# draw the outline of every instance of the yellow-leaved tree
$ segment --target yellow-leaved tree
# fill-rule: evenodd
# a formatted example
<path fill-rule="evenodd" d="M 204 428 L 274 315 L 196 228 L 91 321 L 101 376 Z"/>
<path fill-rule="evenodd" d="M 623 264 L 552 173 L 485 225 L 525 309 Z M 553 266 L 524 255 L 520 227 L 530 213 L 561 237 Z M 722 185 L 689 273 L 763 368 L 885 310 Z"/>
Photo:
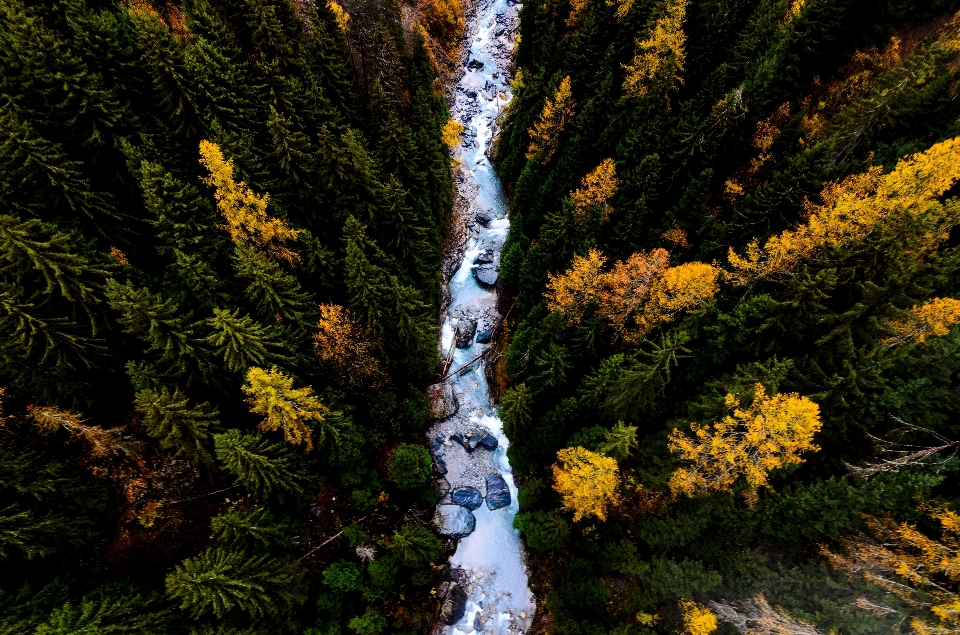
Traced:
<path fill-rule="evenodd" d="M 735 285 L 748 285 L 761 280 L 783 280 L 792 275 L 803 261 L 817 255 L 825 246 L 842 247 L 856 240 L 863 240 L 879 225 L 891 228 L 905 215 L 912 217 L 923 216 L 933 228 L 927 239 L 926 249 L 934 248 L 946 239 L 949 230 L 960 222 L 960 204 L 953 202 L 942 203 L 938 199 L 960 179 L 960 136 L 937 144 L 924 152 L 902 159 L 891 173 L 883 175 L 881 167 L 874 167 L 867 171 L 828 185 L 821 192 L 822 206 L 806 201 L 807 223 L 769 238 L 762 248 L 756 240 L 749 243 L 743 258 L 730 249 L 728 257 L 733 270 L 729 278 Z"/>
<path fill-rule="evenodd" d="M 745 477 L 747 483 L 746 498 L 751 505 L 757 501 L 759 487 L 769 487 L 767 478 L 769 471 L 802 462 L 801 452 L 820 450 L 813 442 L 813 437 L 821 428 L 819 406 L 808 398 L 794 393 L 768 396 L 762 383 L 756 383 L 752 402 L 748 408 L 741 410 L 739 398 L 732 394 L 726 395 L 726 405 L 732 412 L 722 420 L 706 427 L 691 422 L 692 438 L 678 429 L 671 430 L 667 447 L 691 465 L 674 471 L 668 485 L 675 495 L 682 493 L 693 496 L 715 491 L 729 492 L 740 477 Z"/>
<path fill-rule="evenodd" d="M 209 171 L 209 175 L 203 179 L 204 183 L 215 188 L 216 205 L 226 221 L 225 228 L 235 243 L 250 242 L 264 249 L 276 258 L 291 263 L 299 262 L 299 255 L 288 247 L 286 243 L 297 238 L 299 232 L 287 226 L 282 220 L 267 215 L 268 195 L 259 196 L 249 189 L 244 182 L 236 182 L 233 178 L 233 160 L 226 160 L 218 145 L 204 139 L 200 144 L 200 162 Z"/>
<path fill-rule="evenodd" d="M 679 604 L 682 613 L 683 625 L 685 635 L 708 635 L 714 632 L 718 627 L 718 622 L 717 615 L 707 607 L 691 600 L 681 600 Z"/>
<path fill-rule="evenodd" d="M 960 319 L 960 301 L 952 298 L 935 298 L 923 304 L 916 305 L 909 310 L 910 318 L 903 320 L 895 320 L 891 323 L 895 334 L 881 340 L 881 343 L 887 346 L 894 346 L 914 341 L 923 343 L 930 337 L 939 337 L 947 334 L 950 327 Z"/>
<path fill-rule="evenodd" d="M 337 26 L 341 31 L 346 32 L 348 29 L 348 25 L 350 18 L 350 14 L 338 3 L 334 0 L 328 0 L 327 5 L 333 15 L 335 21 Z"/>
<path fill-rule="evenodd" d="M 605 260 L 601 252 L 592 249 L 585 258 L 575 254 L 571 268 L 561 274 L 549 274 L 546 295 L 549 310 L 561 310 L 569 322 L 579 322 L 587 305 L 592 302 L 596 304 L 598 315 L 615 334 L 627 341 L 634 341 L 644 337 L 655 329 L 674 320 L 680 314 L 694 310 L 709 302 L 718 292 L 722 271 L 714 265 L 697 262 L 687 263 L 674 267 L 669 267 L 669 252 L 660 248 L 648 252 L 636 252 L 625 261 L 619 261 L 607 272 L 602 271 Z"/>
<path fill-rule="evenodd" d="M 320 315 L 316 331 L 313 338 L 316 352 L 321 360 L 330 364 L 349 384 L 355 384 L 381 377 L 374 346 L 354 319 L 349 310 L 339 305 L 321 304 L 319 308 Z"/>
<path fill-rule="evenodd" d="M 637 51 L 631 63 L 623 66 L 626 76 L 623 83 L 624 97 L 640 97 L 647 93 L 650 83 L 661 71 L 672 74 L 673 81 L 682 82 L 680 74 L 684 69 L 685 53 L 685 35 L 682 27 L 685 17 L 686 0 L 668 0 L 665 14 L 656 21 L 653 28 L 647 37 L 636 41 Z M 630 9 L 632 2 L 619 2 L 617 16 L 622 18 Z"/>
<path fill-rule="evenodd" d="M 960 632 L 960 514 L 945 508 L 930 508 L 928 516 L 939 524 L 939 540 L 934 540 L 909 523 L 899 523 L 887 516 L 863 516 L 873 538 L 862 533 L 839 541 L 841 549 L 837 552 L 823 546 L 822 551 L 834 567 L 852 577 L 860 577 L 897 597 L 916 611 L 909 624 L 916 635 L 948 635 Z"/>
<path fill-rule="evenodd" d="M 449 119 L 442 130 L 441 137 L 443 142 L 448 148 L 453 149 L 460 145 L 465 128 L 463 124 L 453 119 Z"/>
<path fill-rule="evenodd" d="M 619 480 L 617 463 L 614 459 L 581 447 L 561 449 L 557 455 L 557 463 L 553 465 L 554 489 L 561 495 L 563 507 L 574 513 L 573 521 L 578 521 L 587 516 L 595 516 L 602 521 L 606 519 L 607 511 L 618 503 L 617 487 Z"/>
<path fill-rule="evenodd" d="M 305 444 L 307 452 L 313 449 L 313 429 L 318 428 L 321 444 L 329 430 L 336 437 L 337 429 L 329 425 L 332 413 L 318 398 L 311 387 L 293 388 L 293 378 L 286 375 L 274 367 L 269 370 L 252 366 L 247 372 L 246 381 L 242 388 L 251 412 L 265 416 L 259 426 L 262 431 L 271 431 L 282 430 L 286 441 L 295 445 Z"/>
<path fill-rule="evenodd" d="M 540 116 L 532 128 L 528 129 L 531 141 L 526 154 L 527 159 L 538 157 L 541 162 L 545 164 L 551 159 L 559 144 L 560 136 L 569 121 L 574 115 L 575 103 L 572 96 L 570 77 L 566 76 L 561 82 L 553 97 L 546 100 Z"/>
<path fill-rule="evenodd" d="M 574 202 L 579 216 L 583 218 L 591 209 L 600 208 L 601 220 L 606 220 L 613 210 L 606 202 L 616 194 L 619 184 L 616 174 L 615 162 L 611 159 L 606 159 L 596 168 L 584 177 L 580 188 L 574 191 L 570 195 Z"/>

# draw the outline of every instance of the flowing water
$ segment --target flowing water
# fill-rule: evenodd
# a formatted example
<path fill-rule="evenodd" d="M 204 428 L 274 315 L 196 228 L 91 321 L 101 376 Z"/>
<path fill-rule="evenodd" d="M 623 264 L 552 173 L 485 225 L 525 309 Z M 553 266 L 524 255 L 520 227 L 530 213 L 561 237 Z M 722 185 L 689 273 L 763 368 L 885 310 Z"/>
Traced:
<path fill-rule="evenodd" d="M 536 608 L 528 583 L 524 549 L 512 522 L 519 508 L 506 450 L 509 444 L 496 411 L 491 404 L 484 369 L 484 358 L 475 359 L 490 346 L 487 335 L 500 323 L 495 286 L 489 284 L 495 280 L 501 249 L 508 231 L 507 204 L 502 185 L 487 156 L 497 116 L 510 98 L 508 77 L 520 6 L 512 0 L 481 0 L 467 30 L 468 48 L 463 75 L 457 84 L 451 116 L 465 125 L 464 143 L 453 153 L 459 162 L 460 217 L 467 235 L 463 259 L 448 283 L 450 302 L 441 333 L 441 354 L 453 374 L 432 392 L 446 395 L 447 410 L 429 432 L 433 454 L 445 479 L 438 482 L 443 497 L 438 508 L 438 521 L 441 510 L 471 522 L 465 508 L 453 504 L 452 494 L 471 493 L 475 529 L 461 539 L 450 561 L 451 581 L 460 589 L 459 608 L 447 615 L 443 629 L 448 635 L 517 635 L 528 631 Z M 441 585 L 441 596 L 450 597 L 451 582 Z M 446 534 L 466 533 L 469 529 L 450 531 Z"/>

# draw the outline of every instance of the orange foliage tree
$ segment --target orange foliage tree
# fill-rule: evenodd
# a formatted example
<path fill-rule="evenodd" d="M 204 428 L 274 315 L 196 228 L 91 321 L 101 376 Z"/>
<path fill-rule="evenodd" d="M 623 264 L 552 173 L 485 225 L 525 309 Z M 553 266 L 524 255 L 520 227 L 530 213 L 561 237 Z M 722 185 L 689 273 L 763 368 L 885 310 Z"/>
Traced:
<path fill-rule="evenodd" d="M 235 243 L 250 242 L 266 250 L 276 258 L 291 263 L 299 262 L 299 255 L 287 247 L 286 243 L 297 238 L 298 232 L 285 224 L 282 220 L 271 217 L 266 213 L 269 195 L 258 196 L 242 182 L 233 181 L 233 160 L 226 160 L 218 145 L 204 139 L 200 144 L 200 162 L 209 171 L 209 175 L 203 179 L 204 183 L 215 188 L 215 196 L 218 208 L 226 221 L 225 228 Z"/>
<path fill-rule="evenodd" d="M 600 208 L 602 220 L 606 220 L 613 210 L 606 202 L 616 194 L 619 184 L 616 174 L 615 162 L 611 159 L 606 159 L 596 168 L 583 178 L 581 187 L 570 194 L 575 204 L 579 216 L 584 217 L 591 209 Z"/>
<path fill-rule="evenodd" d="M 915 341 L 923 343 L 930 337 L 939 337 L 947 334 L 950 327 L 960 319 L 960 301 L 952 298 L 935 298 L 926 303 L 912 307 L 909 312 L 910 318 L 903 320 L 895 320 L 891 323 L 895 332 L 892 336 L 882 339 L 881 343 L 888 346 L 893 346 Z"/>
<path fill-rule="evenodd" d="M 960 136 L 932 146 L 925 152 L 902 159 L 891 173 L 884 175 L 880 166 L 826 186 L 821 193 L 823 205 L 806 202 L 807 222 L 797 228 L 772 237 L 761 248 L 755 239 L 749 244 L 743 257 L 736 254 L 731 247 L 728 258 L 733 270 L 730 280 L 737 285 L 746 285 L 765 279 L 782 280 L 792 275 L 803 261 L 817 255 L 825 246 L 842 247 L 854 241 L 864 239 L 879 225 L 891 227 L 904 215 L 923 216 L 934 228 L 928 238 L 928 247 L 933 248 L 945 239 L 948 231 L 960 221 L 960 205 L 953 203 L 942 204 L 938 199 L 960 179 Z"/>
<path fill-rule="evenodd" d="M 574 521 L 578 521 L 587 516 L 595 516 L 601 520 L 605 520 L 608 509 L 618 503 L 617 488 L 619 480 L 617 463 L 614 459 L 581 447 L 561 449 L 557 455 L 558 462 L 553 466 L 554 488 L 561 495 L 563 507 L 574 513 Z"/>
<path fill-rule="evenodd" d="M 114 455 L 126 455 L 135 453 L 136 446 L 134 442 L 124 440 L 121 428 L 105 428 L 85 423 L 81 415 L 53 407 L 43 407 L 29 404 L 26 409 L 33 419 L 41 433 L 48 434 L 60 429 L 66 430 L 70 435 L 83 441 L 87 444 L 91 457 L 102 458 Z"/>
<path fill-rule="evenodd" d="M 605 260 L 601 252 L 592 249 L 585 258 L 575 254 L 571 268 L 561 274 L 549 274 L 546 294 L 548 309 L 562 311 L 568 320 L 575 323 L 581 319 L 586 306 L 592 302 L 596 304 L 598 314 L 617 335 L 630 342 L 643 337 L 653 330 L 672 321 L 682 313 L 694 310 L 710 301 L 718 292 L 722 271 L 714 265 L 696 262 L 669 267 L 669 253 L 661 247 L 650 252 L 637 252 L 625 261 L 618 261 L 609 272 L 601 271 Z"/>
<path fill-rule="evenodd" d="M 349 310 L 339 305 L 323 304 L 319 308 L 320 316 L 316 332 L 313 337 L 315 349 L 321 360 L 330 364 L 349 383 L 353 384 L 379 376 L 380 370 L 373 345 L 353 318 Z"/>
<path fill-rule="evenodd" d="M 538 156 L 540 161 L 545 164 L 551 159 L 559 144 L 560 136 L 569 121 L 574 115 L 574 109 L 575 103 L 573 99 L 569 75 L 562 80 L 552 98 L 547 98 L 539 118 L 535 123 L 533 127 L 528 130 L 531 140 L 526 156 L 528 160 Z"/>
<path fill-rule="evenodd" d="M 678 429 L 671 430 L 667 447 L 691 465 L 675 471 L 668 484 L 674 494 L 684 493 L 693 496 L 713 491 L 731 491 L 734 484 L 741 476 L 745 476 L 748 486 L 745 496 L 750 505 L 757 500 L 759 487 L 768 487 L 767 475 L 771 470 L 802 462 L 800 452 L 820 450 L 813 442 L 813 437 L 821 428 L 818 404 L 796 393 L 767 396 L 765 387 L 757 382 L 751 405 L 746 409 L 741 409 L 739 399 L 733 394 L 727 394 L 726 405 L 733 413 L 707 427 L 692 422 L 693 439 Z"/>
<path fill-rule="evenodd" d="M 670 0 L 666 8 L 666 14 L 658 19 L 647 38 L 637 40 L 636 45 L 638 50 L 630 64 L 622 66 L 627 73 L 622 86 L 626 97 L 640 97 L 646 94 L 650 81 L 662 70 L 672 73 L 675 81 L 682 82 L 680 74 L 684 70 L 685 52 L 685 35 L 682 28 L 685 17 L 686 0 Z M 617 14 L 619 18 L 625 16 L 632 5 L 632 1 L 619 3 Z"/>
<path fill-rule="evenodd" d="M 929 509 L 929 515 L 940 525 L 940 541 L 934 540 L 909 523 L 899 523 L 888 517 L 864 516 L 870 532 L 879 540 L 861 534 L 840 540 L 841 552 L 835 552 L 825 547 L 821 549 L 834 567 L 852 577 L 860 576 L 899 598 L 917 611 L 909 624 L 917 635 L 946 635 L 960 632 L 960 596 L 957 591 L 960 580 L 960 515 L 946 508 Z"/>

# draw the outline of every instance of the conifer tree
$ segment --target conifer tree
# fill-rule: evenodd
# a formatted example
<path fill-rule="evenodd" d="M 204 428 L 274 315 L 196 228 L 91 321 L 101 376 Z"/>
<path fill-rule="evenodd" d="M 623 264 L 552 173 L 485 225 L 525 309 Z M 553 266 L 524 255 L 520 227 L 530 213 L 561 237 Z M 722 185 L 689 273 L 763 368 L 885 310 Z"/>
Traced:
<path fill-rule="evenodd" d="M 188 398 L 176 386 L 171 393 L 169 388 L 163 387 L 159 389 L 144 389 L 136 393 L 134 403 L 138 411 L 143 414 L 143 423 L 151 437 L 158 439 L 160 447 L 170 451 L 176 456 L 182 456 L 194 462 L 207 464 L 212 462 L 213 457 L 209 449 L 211 435 L 219 425 L 219 414 L 216 408 L 205 402 L 191 406 Z"/>
<path fill-rule="evenodd" d="M 276 520 L 271 512 L 267 509 L 259 507 L 251 507 L 245 510 L 235 509 L 214 517 L 211 521 L 211 527 L 221 541 L 234 548 L 241 549 L 247 548 L 254 549 L 270 549 L 274 547 L 289 547 L 293 541 L 289 534 L 290 528 Z"/>
<path fill-rule="evenodd" d="M 218 356 L 222 357 L 225 366 L 229 371 L 237 373 L 245 370 L 252 366 L 265 364 L 279 357 L 280 342 L 277 328 L 258 324 L 248 316 L 240 316 L 239 309 L 232 311 L 217 308 L 213 310 L 214 315 L 207 319 L 207 324 L 215 331 L 205 339 L 216 351 Z"/>
<path fill-rule="evenodd" d="M 314 164 L 315 152 L 305 135 L 295 127 L 295 123 L 282 115 L 271 105 L 267 126 L 270 132 L 272 143 L 272 153 L 284 177 L 285 186 L 298 193 L 301 197 L 308 198 L 313 195 L 316 168 Z"/>
<path fill-rule="evenodd" d="M 251 556 L 244 552 L 234 552 L 219 548 L 211 548 L 196 557 L 184 560 L 166 579 L 167 596 L 180 602 L 180 607 L 196 618 L 211 614 L 220 619 L 233 612 L 243 612 L 255 618 L 283 614 L 306 600 L 300 587 L 303 571 L 296 561 L 274 558 L 268 555 Z"/>
<path fill-rule="evenodd" d="M 262 499 L 284 494 L 298 494 L 301 490 L 304 480 L 294 464 L 294 460 L 289 451 L 280 444 L 271 442 L 262 436 L 254 434 L 242 434 L 236 429 L 214 436 L 216 454 L 224 469 L 235 476 L 240 483 L 256 496 Z"/>
<path fill-rule="evenodd" d="M 313 437 L 316 430 L 318 443 L 322 445 L 328 434 L 336 441 L 340 435 L 336 424 L 340 421 L 316 396 L 311 386 L 293 389 L 293 378 L 286 375 L 274 367 L 269 370 L 257 367 L 251 367 L 246 374 L 246 383 L 241 387 L 246 396 L 251 412 L 265 416 L 259 427 L 265 432 L 282 430 L 286 441 L 294 445 L 305 444 L 308 452 L 313 449 Z"/>
<path fill-rule="evenodd" d="M 303 292 L 297 279 L 283 270 L 278 263 L 250 245 L 238 244 L 234 251 L 234 266 L 238 277 L 249 280 L 244 292 L 247 299 L 252 302 L 261 316 L 273 318 L 278 322 L 287 321 L 297 323 L 304 313 L 309 300 L 307 295 Z"/>

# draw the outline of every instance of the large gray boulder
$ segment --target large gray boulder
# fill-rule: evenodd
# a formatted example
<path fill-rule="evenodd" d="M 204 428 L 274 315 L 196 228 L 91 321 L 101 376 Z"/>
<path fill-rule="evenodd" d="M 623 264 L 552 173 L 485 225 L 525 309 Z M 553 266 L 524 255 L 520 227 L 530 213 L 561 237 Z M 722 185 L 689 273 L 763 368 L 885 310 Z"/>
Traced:
<path fill-rule="evenodd" d="M 454 490 L 450 498 L 454 504 L 462 506 L 472 511 L 478 509 L 483 503 L 483 496 L 480 491 L 473 487 L 466 486 Z"/>
<path fill-rule="evenodd" d="M 426 391 L 431 402 L 430 413 L 430 418 L 440 420 L 445 419 L 455 414 L 459 407 L 459 403 L 454 392 L 453 384 L 435 384 L 428 387 Z"/>
<path fill-rule="evenodd" d="M 465 319 L 458 323 L 456 347 L 459 348 L 467 348 L 472 345 L 477 328 L 477 320 Z"/>
<path fill-rule="evenodd" d="M 482 284 L 488 286 L 493 286 L 497 283 L 498 277 L 498 266 L 491 264 L 487 265 L 481 265 L 473 268 L 473 273 L 476 279 Z"/>
<path fill-rule="evenodd" d="M 455 538 L 461 538 L 466 536 L 474 531 L 476 523 L 476 519 L 472 512 L 466 508 L 459 505 L 451 504 L 438 505 L 434 518 L 434 523 L 440 534 Z"/>
<path fill-rule="evenodd" d="M 441 604 L 438 617 L 442 623 L 449 626 L 455 624 L 461 620 L 465 614 L 465 608 L 467 599 L 467 595 L 465 591 L 457 582 L 450 581 L 441 583 L 438 589 L 438 593 L 441 598 Z"/>
<path fill-rule="evenodd" d="M 439 497 L 442 498 L 447 495 L 450 491 L 451 487 L 449 481 L 445 478 L 437 478 L 439 479 L 434 479 L 433 484 L 434 488 L 437 492 Z"/>
<path fill-rule="evenodd" d="M 486 498 L 487 507 L 491 510 L 497 510 L 508 506 L 511 501 L 510 491 L 508 486 L 502 475 L 498 474 L 488 474 L 485 476 L 487 493 Z"/>
<path fill-rule="evenodd" d="M 482 252 L 474 259 L 473 264 L 478 265 L 483 265 L 490 264 L 494 263 L 495 259 L 495 252 L 492 250 L 486 250 Z"/>

